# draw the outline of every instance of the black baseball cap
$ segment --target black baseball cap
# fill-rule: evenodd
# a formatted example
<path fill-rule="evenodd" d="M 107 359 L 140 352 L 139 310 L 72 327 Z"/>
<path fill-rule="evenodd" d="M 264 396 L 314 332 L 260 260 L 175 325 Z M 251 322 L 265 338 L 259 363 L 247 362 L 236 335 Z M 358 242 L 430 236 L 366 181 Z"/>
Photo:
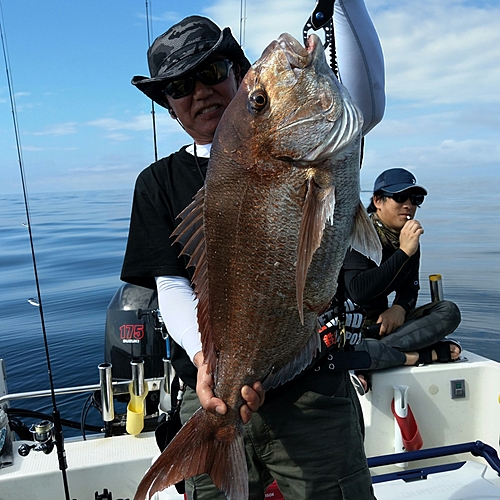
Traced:
<path fill-rule="evenodd" d="M 243 77 L 251 65 L 240 46 L 233 36 L 228 26 L 222 30 L 212 21 L 206 17 L 194 15 L 185 18 L 157 37 L 147 52 L 149 69 L 151 77 L 139 76 L 134 76 L 131 83 L 158 104 L 168 109 L 168 105 L 163 90 L 167 81 L 179 78 L 192 71 L 203 62 L 216 55 L 223 55 L 232 61 L 240 67 L 240 76 Z"/>
<path fill-rule="evenodd" d="M 427 190 L 422 186 L 418 185 L 415 176 L 407 170 L 402 168 L 392 168 L 394 169 L 389 169 L 381 173 L 375 180 L 373 192 L 375 193 L 381 191 L 392 194 L 401 192 L 410 188 L 421 191 L 423 195 L 427 195 Z"/>

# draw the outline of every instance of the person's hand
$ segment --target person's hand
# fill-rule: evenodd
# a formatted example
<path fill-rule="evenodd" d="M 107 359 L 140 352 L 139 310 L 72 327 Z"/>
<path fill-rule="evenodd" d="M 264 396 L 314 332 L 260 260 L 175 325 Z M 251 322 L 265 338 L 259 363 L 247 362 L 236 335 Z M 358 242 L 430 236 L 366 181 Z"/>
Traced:
<path fill-rule="evenodd" d="M 210 412 L 224 415 L 227 411 L 227 406 L 222 399 L 215 397 L 213 390 L 213 378 L 208 372 L 208 366 L 206 365 L 201 351 L 194 356 L 194 362 L 198 369 L 196 391 L 201 404 L 204 409 Z M 260 382 L 255 382 L 252 387 L 245 385 L 241 390 L 241 394 L 246 403 L 240 409 L 240 417 L 245 424 L 250 420 L 253 412 L 258 410 L 263 403 L 265 398 L 265 392 Z"/>
<path fill-rule="evenodd" d="M 242 397 L 246 403 L 240 409 L 240 415 L 244 424 L 249 421 L 254 411 L 257 411 L 264 402 L 265 398 L 265 392 L 262 386 L 261 382 L 257 381 L 251 386 L 246 385 L 242 387 L 241 392 Z"/>
<path fill-rule="evenodd" d="M 402 250 L 410 257 L 415 254 L 418 248 L 420 236 L 425 232 L 421 225 L 419 221 L 415 219 L 409 219 L 405 224 L 401 230 L 399 239 L 400 243 L 400 249 Z"/>
<path fill-rule="evenodd" d="M 382 337 L 383 337 L 391 333 L 405 322 L 406 310 L 400 305 L 395 304 L 382 313 L 376 321 L 381 324 L 379 332 Z"/>

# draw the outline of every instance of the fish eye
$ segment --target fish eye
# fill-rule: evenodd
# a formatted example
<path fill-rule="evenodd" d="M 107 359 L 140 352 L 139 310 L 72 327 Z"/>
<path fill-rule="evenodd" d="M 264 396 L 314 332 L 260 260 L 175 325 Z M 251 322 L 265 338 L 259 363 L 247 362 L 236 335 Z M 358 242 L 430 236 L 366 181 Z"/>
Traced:
<path fill-rule="evenodd" d="M 267 93 L 262 89 L 257 89 L 250 95 L 249 99 L 251 108 L 256 111 L 260 111 L 267 105 L 268 99 Z"/>

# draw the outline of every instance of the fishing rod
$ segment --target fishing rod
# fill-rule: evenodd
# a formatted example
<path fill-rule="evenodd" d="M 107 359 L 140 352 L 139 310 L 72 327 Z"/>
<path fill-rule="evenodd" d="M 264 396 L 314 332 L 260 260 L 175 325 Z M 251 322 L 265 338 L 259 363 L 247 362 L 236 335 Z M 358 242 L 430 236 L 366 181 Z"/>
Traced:
<path fill-rule="evenodd" d="M 46 360 L 52 405 L 52 427 L 48 421 L 42 421 L 46 424 L 41 432 L 46 436 L 53 433 L 56 445 L 59 467 L 61 471 L 66 500 L 71 500 L 66 472 L 67 466 L 62 429 L 61 418 L 57 406 L 56 398 L 51 366 L 49 349 L 42 302 L 40 285 L 37 268 L 28 197 L 27 186 L 20 136 L 15 99 L 11 74 L 6 37 L 4 26 L 3 10 L 1 0 L 0 2 L 0 35 L 7 80 L 8 90 L 12 115 L 18 160 L 20 170 L 24 202 L 27 221 L 26 226 L 28 230 L 37 296 L 37 300 L 35 304 L 38 308 L 40 317 Z M 53 450 L 53 442 L 46 441 L 52 443 L 41 449 L 47 454 Z M 29 303 L 34 303 L 31 299 Z"/>
<path fill-rule="evenodd" d="M 245 44 L 246 22 L 247 17 L 246 16 L 246 0 L 240 0 L 240 12 L 239 35 L 239 43 L 243 50 Z"/>
<path fill-rule="evenodd" d="M 153 136 L 154 152 L 155 161 L 158 161 L 157 142 L 156 122 L 155 109 L 155 104 L 153 100 L 151 100 L 151 104 L 152 108 L 151 110 L 152 120 Z M 148 49 L 151 45 L 151 38 L 150 31 L 152 31 L 152 18 L 150 17 L 150 13 L 148 5 L 148 0 L 145 0 L 146 16 L 147 33 L 148 43 Z"/>

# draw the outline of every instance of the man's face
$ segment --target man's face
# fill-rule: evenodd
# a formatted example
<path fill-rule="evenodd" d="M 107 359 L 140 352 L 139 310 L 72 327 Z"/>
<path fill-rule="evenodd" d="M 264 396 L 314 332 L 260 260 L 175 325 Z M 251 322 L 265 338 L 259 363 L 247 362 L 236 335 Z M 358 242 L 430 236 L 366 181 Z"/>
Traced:
<path fill-rule="evenodd" d="M 377 214 L 381 221 L 388 227 L 396 231 L 400 231 L 403 227 L 408 219 L 414 219 L 418 206 L 413 204 L 408 196 L 404 202 L 399 203 L 395 200 L 389 197 L 384 198 L 378 197 L 374 197 L 373 202 L 377 209 Z"/>
<path fill-rule="evenodd" d="M 212 143 L 215 132 L 223 113 L 235 95 L 238 87 L 238 83 L 233 68 L 231 68 L 227 79 L 214 85 L 207 85 L 196 78 L 195 87 L 192 93 L 185 97 L 177 99 L 167 96 L 169 104 L 175 114 L 182 124 L 188 134 L 194 139 L 197 144 L 208 144 Z"/>

